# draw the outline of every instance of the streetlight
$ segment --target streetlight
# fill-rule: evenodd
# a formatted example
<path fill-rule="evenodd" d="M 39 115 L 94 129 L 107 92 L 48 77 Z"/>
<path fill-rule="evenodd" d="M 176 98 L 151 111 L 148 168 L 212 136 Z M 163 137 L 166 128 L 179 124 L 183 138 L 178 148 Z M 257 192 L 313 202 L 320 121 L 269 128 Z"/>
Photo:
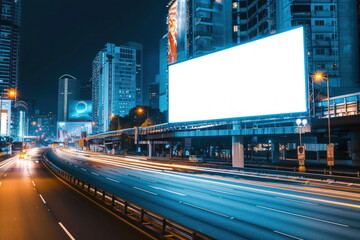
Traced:
<path fill-rule="evenodd" d="M 305 130 L 306 126 L 308 122 L 307 119 L 297 119 L 296 122 L 297 126 L 296 131 L 299 132 L 299 145 L 297 148 L 297 156 L 299 163 L 299 171 L 304 172 L 305 170 L 305 146 L 302 145 L 302 139 L 301 134 L 306 131 Z"/>
<path fill-rule="evenodd" d="M 146 112 L 146 117 L 149 118 L 149 111 L 148 107 L 146 111 L 145 109 L 141 107 L 140 106 L 137 110 L 137 113 L 141 115 L 144 113 L 145 110 Z"/>
<path fill-rule="evenodd" d="M 326 81 L 327 87 L 327 108 L 328 114 L 327 119 L 328 131 L 328 135 L 327 154 L 327 164 L 330 168 L 330 174 L 331 172 L 331 167 L 334 166 L 334 146 L 335 145 L 331 144 L 331 131 L 330 112 L 330 93 L 329 78 L 328 74 L 324 73 L 319 71 L 314 74 L 313 78 L 316 82 L 320 82 L 324 80 Z"/>

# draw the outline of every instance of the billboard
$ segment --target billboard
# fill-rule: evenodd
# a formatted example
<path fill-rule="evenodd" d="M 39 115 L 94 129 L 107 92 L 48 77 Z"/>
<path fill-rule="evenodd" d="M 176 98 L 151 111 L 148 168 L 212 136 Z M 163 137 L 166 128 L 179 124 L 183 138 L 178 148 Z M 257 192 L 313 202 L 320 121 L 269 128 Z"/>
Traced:
<path fill-rule="evenodd" d="M 0 135 L 3 136 L 8 136 L 10 135 L 11 123 L 11 100 L 3 100 L 1 101 L 0 112 L 1 116 L 0 117 Z"/>
<path fill-rule="evenodd" d="M 304 28 L 300 27 L 289 31 L 227 49 L 187 61 L 175 64 L 169 66 L 169 122 L 181 122 L 222 119 L 303 112 L 307 111 L 306 71 L 304 39 Z"/>
<path fill-rule="evenodd" d="M 186 33 L 187 22 L 186 13 L 186 0 L 175 0 L 169 8 L 168 15 L 168 62 L 169 64 L 177 62 L 179 58 L 182 59 L 186 55 L 185 51 Z"/>
<path fill-rule="evenodd" d="M 92 101 L 86 100 L 71 100 L 69 101 L 68 110 L 68 119 L 71 121 L 92 121 Z"/>

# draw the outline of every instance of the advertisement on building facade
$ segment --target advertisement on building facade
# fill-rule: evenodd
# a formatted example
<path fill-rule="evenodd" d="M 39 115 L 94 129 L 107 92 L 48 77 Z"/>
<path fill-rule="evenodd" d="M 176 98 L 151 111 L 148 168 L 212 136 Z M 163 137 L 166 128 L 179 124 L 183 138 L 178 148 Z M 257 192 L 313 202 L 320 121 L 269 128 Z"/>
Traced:
<path fill-rule="evenodd" d="M 71 121 L 92 121 L 92 101 L 86 100 L 71 100 L 70 102 L 69 100 L 68 113 L 68 119 Z"/>
<path fill-rule="evenodd" d="M 186 30 L 187 26 L 186 9 L 186 0 L 175 0 L 169 9 L 168 18 L 168 64 L 174 63 L 184 58 L 186 49 L 185 47 L 186 43 Z"/>
<path fill-rule="evenodd" d="M 1 113 L 0 120 L 0 132 L 1 136 L 9 136 L 10 134 L 11 113 L 11 100 L 3 100 L 1 101 L 0 112 Z"/>

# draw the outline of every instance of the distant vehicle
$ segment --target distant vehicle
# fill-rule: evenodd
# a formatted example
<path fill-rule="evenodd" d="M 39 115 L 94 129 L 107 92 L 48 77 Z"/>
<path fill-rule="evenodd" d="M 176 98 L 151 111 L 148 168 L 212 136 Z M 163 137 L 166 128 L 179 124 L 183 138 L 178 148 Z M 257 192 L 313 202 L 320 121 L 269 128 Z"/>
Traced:
<path fill-rule="evenodd" d="M 12 154 L 19 154 L 24 152 L 26 148 L 27 143 L 25 142 L 13 142 L 12 145 Z"/>
<path fill-rule="evenodd" d="M 20 153 L 17 155 L 20 159 L 28 159 L 28 154 L 27 154 L 24 152 Z"/>
<path fill-rule="evenodd" d="M 195 155 L 190 155 L 189 157 L 189 161 L 194 162 L 203 162 L 203 158 L 201 158 Z"/>

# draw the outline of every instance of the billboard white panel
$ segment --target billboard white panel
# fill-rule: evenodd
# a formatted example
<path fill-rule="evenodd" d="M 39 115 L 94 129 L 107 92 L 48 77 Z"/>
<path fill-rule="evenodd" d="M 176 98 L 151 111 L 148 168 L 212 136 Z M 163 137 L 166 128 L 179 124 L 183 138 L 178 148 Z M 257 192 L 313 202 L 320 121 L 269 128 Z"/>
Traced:
<path fill-rule="evenodd" d="M 303 112 L 307 111 L 305 51 L 304 46 L 304 30 L 303 27 L 224 50 L 194 59 L 169 66 L 169 122 L 179 122 L 220 119 L 279 114 Z"/>

